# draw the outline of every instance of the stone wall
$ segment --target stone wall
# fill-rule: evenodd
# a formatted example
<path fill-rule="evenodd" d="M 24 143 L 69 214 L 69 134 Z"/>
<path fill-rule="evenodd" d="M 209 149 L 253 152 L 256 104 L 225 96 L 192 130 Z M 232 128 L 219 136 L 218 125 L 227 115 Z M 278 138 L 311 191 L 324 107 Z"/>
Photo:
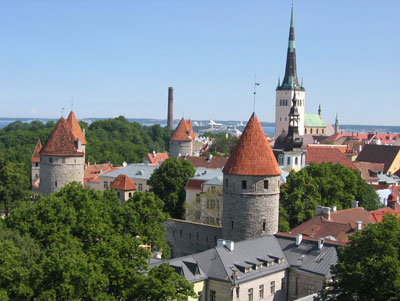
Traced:
<path fill-rule="evenodd" d="M 289 273 L 289 286 L 288 299 L 289 301 L 297 299 L 320 291 L 322 288 L 324 280 L 324 276 L 312 273 L 299 270 L 296 268 L 290 268 Z"/>
<path fill-rule="evenodd" d="M 41 156 L 40 169 L 40 182 L 39 189 L 40 193 L 47 195 L 59 190 L 69 183 L 75 181 L 81 183 L 83 186 L 84 172 L 84 156 L 69 157 L 51 156 Z"/>
<path fill-rule="evenodd" d="M 214 247 L 217 245 L 217 240 L 222 237 L 222 231 L 221 227 L 186 221 L 184 220 L 172 219 L 164 223 L 167 230 L 166 237 L 168 242 L 171 247 L 171 253 L 172 257 L 179 257 L 204 251 Z"/>
<path fill-rule="evenodd" d="M 245 176 L 224 174 L 223 219 L 223 238 L 235 241 L 239 241 L 257 237 L 264 234 L 271 235 L 276 233 L 278 229 L 279 209 L 279 176 Z M 246 181 L 246 189 L 242 189 L 242 181 Z M 268 188 L 264 189 L 264 181 L 268 181 Z"/>
<path fill-rule="evenodd" d="M 31 165 L 31 184 L 38 184 L 40 179 L 40 167 L 38 162 L 32 162 Z"/>
<path fill-rule="evenodd" d="M 172 157 L 179 157 L 179 153 L 182 156 L 186 155 L 192 156 L 193 154 L 193 141 L 174 141 L 170 140 L 169 147 L 169 156 Z"/>

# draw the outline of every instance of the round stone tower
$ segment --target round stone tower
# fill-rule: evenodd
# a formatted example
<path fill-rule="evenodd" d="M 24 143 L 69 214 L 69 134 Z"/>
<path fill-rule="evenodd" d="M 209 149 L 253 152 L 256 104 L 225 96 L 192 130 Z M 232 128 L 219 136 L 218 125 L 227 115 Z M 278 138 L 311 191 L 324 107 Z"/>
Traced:
<path fill-rule="evenodd" d="M 58 122 L 50 136 L 40 152 L 40 177 L 39 192 L 47 195 L 59 190 L 69 183 L 75 181 L 83 184 L 84 174 L 84 165 L 85 155 L 81 138 L 76 138 L 66 120 L 62 117 Z"/>
<path fill-rule="evenodd" d="M 193 156 L 193 141 L 195 137 L 191 123 L 191 121 L 186 122 L 184 118 L 182 118 L 170 139 L 169 149 L 170 157 L 178 157 L 181 155 L 186 155 Z"/>
<path fill-rule="evenodd" d="M 278 231 L 279 206 L 279 182 L 281 171 L 258 119 L 254 112 L 223 170 L 223 238 L 236 241 L 250 239 L 264 234 L 271 235 Z"/>

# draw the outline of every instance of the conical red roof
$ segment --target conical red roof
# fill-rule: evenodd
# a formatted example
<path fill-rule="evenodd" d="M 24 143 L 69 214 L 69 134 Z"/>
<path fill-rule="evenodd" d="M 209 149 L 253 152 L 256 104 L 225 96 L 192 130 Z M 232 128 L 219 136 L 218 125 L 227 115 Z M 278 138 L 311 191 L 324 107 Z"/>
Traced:
<path fill-rule="evenodd" d="M 75 143 L 76 140 L 66 120 L 62 117 L 61 117 L 47 141 L 46 143 L 40 152 L 40 155 L 63 156 L 84 156 L 84 152 L 78 152 Z"/>
<path fill-rule="evenodd" d="M 195 134 L 193 130 L 191 119 L 190 118 L 187 122 L 187 126 L 191 136 L 191 139 L 194 140 L 195 138 Z"/>
<path fill-rule="evenodd" d="M 71 129 L 76 139 L 80 138 L 82 142 L 82 144 L 87 144 L 81 128 L 77 119 L 72 109 L 68 117 L 67 122 Z"/>
<path fill-rule="evenodd" d="M 42 145 L 40 139 L 38 139 L 37 144 L 36 144 L 34 152 L 32 156 L 31 161 L 33 163 L 39 163 L 40 161 L 40 156 L 39 154 L 42 148 Z"/>
<path fill-rule="evenodd" d="M 245 128 L 243 133 L 240 138 L 231 155 L 223 170 L 223 173 L 238 175 L 280 175 L 281 171 L 258 119 L 254 112 Z"/>
<path fill-rule="evenodd" d="M 120 174 L 110 185 L 111 188 L 119 190 L 126 191 L 137 190 L 137 186 L 136 185 L 128 176 L 124 174 Z"/>
<path fill-rule="evenodd" d="M 171 137 L 170 140 L 177 141 L 191 141 L 193 140 L 189 129 L 185 120 L 182 118 L 174 132 Z"/>

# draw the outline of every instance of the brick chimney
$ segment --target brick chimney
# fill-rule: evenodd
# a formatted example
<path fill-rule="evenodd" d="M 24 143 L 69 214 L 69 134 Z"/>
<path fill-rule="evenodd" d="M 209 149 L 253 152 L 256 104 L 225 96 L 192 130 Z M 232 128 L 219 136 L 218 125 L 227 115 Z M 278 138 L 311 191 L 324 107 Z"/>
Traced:
<path fill-rule="evenodd" d="M 168 107 L 167 124 L 168 127 L 171 131 L 173 128 L 173 87 L 169 87 L 168 90 Z"/>

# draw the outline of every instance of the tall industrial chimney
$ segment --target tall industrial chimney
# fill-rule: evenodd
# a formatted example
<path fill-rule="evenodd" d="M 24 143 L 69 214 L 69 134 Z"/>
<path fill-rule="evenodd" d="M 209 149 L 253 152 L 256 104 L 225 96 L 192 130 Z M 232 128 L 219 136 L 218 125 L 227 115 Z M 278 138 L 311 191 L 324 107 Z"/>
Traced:
<path fill-rule="evenodd" d="M 173 128 L 173 87 L 169 87 L 168 90 L 168 110 L 167 121 L 167 125 L 171 131 Z"/>

